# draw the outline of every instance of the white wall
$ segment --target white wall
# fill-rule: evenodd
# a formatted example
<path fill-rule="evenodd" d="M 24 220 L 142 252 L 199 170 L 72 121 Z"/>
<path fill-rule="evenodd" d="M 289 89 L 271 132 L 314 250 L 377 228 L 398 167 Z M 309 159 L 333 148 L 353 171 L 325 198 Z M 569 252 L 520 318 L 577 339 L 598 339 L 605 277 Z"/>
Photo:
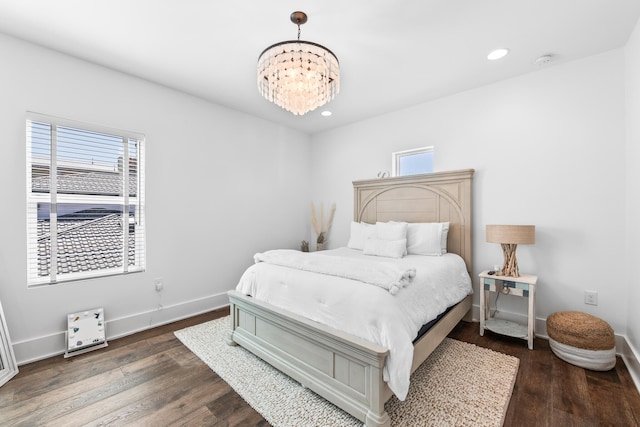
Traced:
<path fill-rule="evenodd" d="M 627 188 L 626 247 L 625 256 L 628 289 L 626 293 L 628 310 L 627 325 L 627 340 L 635 354 L 636 364 L 635 368 L 636 382 L 640 390 L 640 366 L 637 361 L 640 356 L 640 311 L 638 307 L 640 300 L 640 283 L 637 266 L 640 259 L 640 224 L 638 220 L 640 216 L 640 77 L 640 20 L 636 25 L 635 29 L 625 48 L 626 118 L 626 176 Z"/>
<path fill-rule="evenodd" d="M 0 156 L 2 163 L 0 170 L 0 225 L 0 297 L 18 361 L 23 362 L 63 350 L 66 313 L 97 307 L 105 307 L 108 335 L 113 337 L 227 304 L 226 291 L 233 288 L 255 252 L 275 247 L 298 247 L 299 241 L 308 236 L 310 177 L 310 139 L 307 135 L 122 74 L 8 37 L 0 35 L 2 62 L 0 69 Z M 26 282 L 25 114 L 26 110 L 140 132 L 146 135 L 147 241 L 147 272 L 29 289 Z M 163 278 L 165 287 L 161 295 L 154 292 L 154 278 Z"/>
<path fill-rule="evenodd" d="M 522 76 L 312 136 L 312 171 L 313 199 L 335 201 L 338 207 L 329 245 L 334 247 L 346 244 L 353 212 L 351 180 L 374 178 L 379 170 L 390 170 L 391 152 L 431 145 L 435 146 L 435 170 L 475 169 L 473 211 L 473 280 L 477 290 L 477 273 L 503 261 L 500 245 L 485 242 L 484 226 L 491 223 L 536 224 L 536 245 L 517 247 L 521 272 L 538 274 L 537 315 L 540 326 L 550 313 L 560 310 L 579 310 L 591 313 L 607 320 L 618 333 L 624 333 L 629 319 L 624 256 L 620 252 L 625 244 L 625 208 L 624 51 L 619 49 L 577 61 L 550 66 Z M 585 289 L 599 292 L 598 307 L 582 303 Z M 508 311 L 526 310 L 522 300 L 503 307 Z"/>

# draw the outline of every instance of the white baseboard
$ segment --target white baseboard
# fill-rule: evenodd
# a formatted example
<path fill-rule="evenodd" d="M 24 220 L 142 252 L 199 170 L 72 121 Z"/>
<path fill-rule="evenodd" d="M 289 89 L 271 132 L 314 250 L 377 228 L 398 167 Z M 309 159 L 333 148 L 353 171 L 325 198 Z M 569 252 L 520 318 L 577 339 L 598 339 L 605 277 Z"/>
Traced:
<path fill-rule="evenodd" d="M 628 340 L 624 339 L 623 344 L 623 348 L 622 357 L 624 361 L 626 366 L 629 371 L 639 393 L 640 393 L 640 353 L 635 349 L 630 344 Z"/>
<path fill-rule="evenodd" d="M 130 315 L 115 319 L 107 319 L 106 324 L 107 341 L 159 326 L 220 308 L 229 304 L 227 294 L 223 293 L 162 307 L 162 309 L 156 309 Z M 61 331 L 52 334 L 18 342 L 12 342 L 17 364 L 22 365 L 62 354 L 66 351 L 65 342 L 65 331 Z"/>
<path fill-rule="evenodd" d="M 624 335 L 615 334 L 616 355 L 621 356 L 639 392 L 640 392 L 640 353 L 630 345 L 628 341 Z M 544 339 L 548 339 L 546 324 L 546 319 L 535 318 L 535 336 Z M 509 313 L 501 312 L 510 320 L 515 320 L 524 324 L 528 321 L 527 316 L 517 313 Z M 472 308 L 473 316 L 473 321 L 479 322 L 480 314 L 480 307 L 475 304 Z"/>

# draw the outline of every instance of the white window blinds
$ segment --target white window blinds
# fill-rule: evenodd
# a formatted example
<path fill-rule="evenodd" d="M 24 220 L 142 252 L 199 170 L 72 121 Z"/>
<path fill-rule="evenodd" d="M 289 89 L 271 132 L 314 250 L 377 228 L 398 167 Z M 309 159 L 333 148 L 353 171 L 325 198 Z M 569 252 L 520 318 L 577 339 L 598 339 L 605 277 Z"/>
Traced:
<path fill-rule="evenodd" d="M 27 235 L 28 285 L 44 284 L 145 270 L 144 166 L 143 135 L 65 120 L 29 112 L 26 123 L 27 145 Z"/>

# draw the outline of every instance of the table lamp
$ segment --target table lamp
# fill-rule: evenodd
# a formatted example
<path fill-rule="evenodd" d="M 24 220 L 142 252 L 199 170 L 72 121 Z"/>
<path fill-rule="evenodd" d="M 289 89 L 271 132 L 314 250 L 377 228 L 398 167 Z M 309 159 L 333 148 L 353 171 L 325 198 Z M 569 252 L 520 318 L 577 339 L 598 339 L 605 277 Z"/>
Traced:
<path fill-rule="evenodd" d="M 520 277 L 516 257 L 516 249 L 518 244 L 535 244 L 535 225 L 486 225 L 486 241 L 492 243 L 500 243 L 503 249 L 504 261 L 502 268 L 498 274 L 503 276 L 516 277 Z"/>

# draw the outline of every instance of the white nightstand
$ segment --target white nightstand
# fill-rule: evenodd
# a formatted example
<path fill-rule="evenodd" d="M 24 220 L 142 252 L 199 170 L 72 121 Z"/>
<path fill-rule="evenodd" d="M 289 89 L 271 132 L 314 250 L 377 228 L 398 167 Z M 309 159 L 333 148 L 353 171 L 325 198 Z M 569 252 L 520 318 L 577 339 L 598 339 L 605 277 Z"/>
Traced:
<path fill-rule="evenodd" d="M 512 277 L 493 275 L 489 275 L 487 270 L 479 274 L 480 280 L 480 336 L 484 335 L 485 329 L 501 334 L 524 339 L 528 341 L 528 348 L 533 349 L 535 326 L 535 291 L 537 280 L 537 276 L 529 275 L 522 275 L 519 277 Z M 490 292 L 501 292 L 502 294 L 528 298 L 528 324 L 526 325 L 501 319 L 492 318 L 490 314 Z"/>

